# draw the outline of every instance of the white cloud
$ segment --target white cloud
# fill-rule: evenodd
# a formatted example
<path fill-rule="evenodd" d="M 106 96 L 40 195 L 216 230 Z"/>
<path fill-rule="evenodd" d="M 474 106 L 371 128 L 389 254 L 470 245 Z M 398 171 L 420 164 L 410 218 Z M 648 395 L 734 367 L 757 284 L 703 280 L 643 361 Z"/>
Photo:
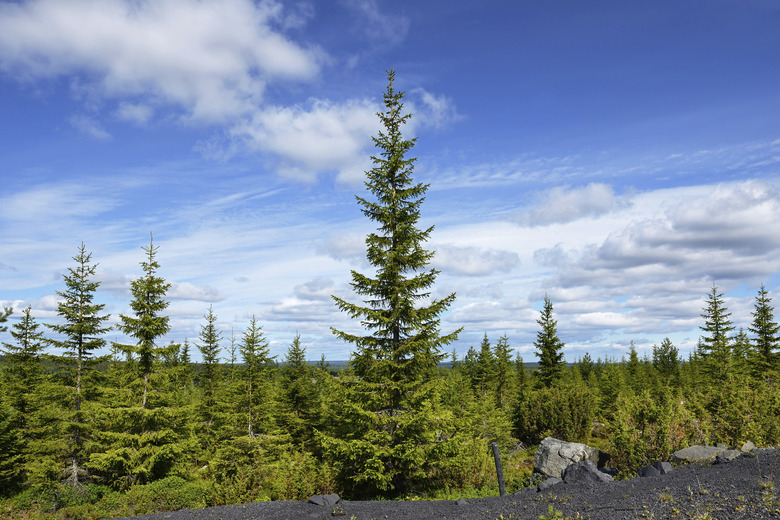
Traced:
<path fill-rule="evenodd" d="M 323 100 L 311 100 L 307 106 L 271 107 L 258 111 L 250 121 L 237 127 L 232 131 L 235 136 L 246 140 L 249 145 L 274 153 L 279 159 L 278 172 L 284 176 L 310 182 L 315 180 L 318 173 L 337 170 L 339 181 L 353 184 L 363 178 L 363 173 L 370 165 L 367 152 L 371 144 L 371 137 L 379 129 L 379 122 L 375 114 L 379 108 L 374 103 L 366 100 L 351 100 L 339 105 Z"/>
<path fill-rule="evenodd" d="M 226 298 L 219 290 L 209 286 L 198 287 L 188 282 L 176 283 L 174 281 L 165 296 L 172 300 L 194 300 L 208 302 L 220 302 Z"/>
<path fill-rule="evenodd" d="M 510 271 L 520 264 L 519 254 L 510 251 L 472 247 L 462 247 L 449 244 L 431 246 L 436 252 L 431 264 L 438 269 L 451 273 L 468 276 L 480 276 L 498 273 L 505 273 Z"/>
<path fill-rule="evenodd" d="M 568 222 L 587 217 L 597 217 L 626 206 L 627 202 L 622 198 L 616 196 L 611 186 L 600 183 L 592 183 L 576 189 L 569 186 L 555 187 L 542 194 L 532 208 L 517 217 L 517 221 L 523 225 L 532 226 L 541 226 Z"/>
<path fill-rule="evenodd" d="M 33 0 L 21 4 L 7 3 L 0 6 L 0 67 L 20 77 L 45 78 L 84 73 L 99 94 L 111 98 L 143 95 L 180 107 L 188 119 L 209 122 L 225 121 L 252 111 L 261 100 L 268 80 L 309 80 L 318 73 L 321 51 L 296 45 L 272 27 L 283 15 L 280 3 L 244 0 L 141 2 L 126 0 Z"/>

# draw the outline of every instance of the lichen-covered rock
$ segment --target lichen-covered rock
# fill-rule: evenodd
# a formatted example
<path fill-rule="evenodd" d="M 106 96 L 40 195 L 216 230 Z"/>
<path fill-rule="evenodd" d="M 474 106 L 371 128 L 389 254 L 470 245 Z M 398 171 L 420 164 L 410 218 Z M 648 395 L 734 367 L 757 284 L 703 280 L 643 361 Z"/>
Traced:
<path fill-rule="evenodd" d="M 534 472 L 549 477 L 562 478 L 565 469 L 575 463 L 588 460 L 598 467 L 603 467 L 609 459 L 609 455 L 595 448 L 579 443 L 567 442 L 547 436 L 541 443 L 535 455 Z"/>
<path fill-rule="evenodd" d="M 672 454 L 671 460 L 675 463 L 691 463 L 695 462 L 704 463 L 709 463 L 714 462 L 717 455 L 727 450 L 725 448 L 708 446 L 694 445 L 678 451 Z"/>
<path fill-rule="evenodd" d="M 743 444 L 741 448 L 740 448 L 742 452 L 748 453 L 755 449 L 756 449 L 756 447 L 754 443 L 750 441 L 748 441 Z"/>

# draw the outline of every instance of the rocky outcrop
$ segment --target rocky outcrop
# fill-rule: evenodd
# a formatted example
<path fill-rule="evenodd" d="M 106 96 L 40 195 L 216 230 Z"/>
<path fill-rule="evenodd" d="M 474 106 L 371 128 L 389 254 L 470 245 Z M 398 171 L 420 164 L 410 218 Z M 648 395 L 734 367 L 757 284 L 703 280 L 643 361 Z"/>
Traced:
<path fill-rule="evenodd" d="M 609 455 L 597 449 L 584 444 L 562 441 L 548 436 L 541 443 L 536 453 L 534 464 L 534 472 L 545 477 L 562 478 L 565 470 L 573 464 L 584 461 L 589 461 L 597 467 L 604 467 L 609 459 Z"/>
<path fill-rule="evenodd" d="M 671 463 L 667 462 L 658 462 L 650 466 L 642 468 L 638 472 L 638 477 L 648 477 L 653 476 L 664 475 L 672 471 L 672 467 Z"/>

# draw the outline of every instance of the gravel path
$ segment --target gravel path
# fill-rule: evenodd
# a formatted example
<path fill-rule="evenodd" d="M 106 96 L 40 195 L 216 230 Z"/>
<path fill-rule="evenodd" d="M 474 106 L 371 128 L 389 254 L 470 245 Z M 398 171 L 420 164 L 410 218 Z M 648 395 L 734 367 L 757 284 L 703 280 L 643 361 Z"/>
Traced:
<path fill-rule="evenodd" d="M 527 519 L 537 520 L 541 514 L 547 515 L 549 506 L 563 513 L 564 517 L 598 520 L 643 519 L 689 519 L 712 520 L 780 518 L 780 450 L 756 450 L 757 457 L 743 456 L 731 462 L 709 466 L 690 465 L 679 467 L 667 475 L 599 484 L 560 484 L 538 494 L 534 488 L 528 488 L 511 495 L 463 501 L 405 501 L 339 502 L 335 509 L 301 502 L 264 502 L 148 515 L 136 518 L 182 520 L 287 520 L 310 519 L 380 520 L 408 519 L 427 520 L 466 519 L 490 520 Z"/>

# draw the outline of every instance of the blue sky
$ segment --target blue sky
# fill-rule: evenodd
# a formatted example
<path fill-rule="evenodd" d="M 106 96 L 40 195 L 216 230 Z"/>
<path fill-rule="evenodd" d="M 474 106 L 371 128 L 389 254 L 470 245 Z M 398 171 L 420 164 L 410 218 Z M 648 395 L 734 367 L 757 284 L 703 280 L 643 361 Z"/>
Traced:
<path fill-rule="evenodd" d="M 113 317 L 129 311 L 129 282 L 140 274 L 141 249 L 153 231 L 162 274 L 170 283 L 171 341 L 195 340 L 211 304 L 228 344 L 232 332 L 237 340 L 254 314 L 280 358 L 298 331 L 311 358 L 348 359 L 350 347 L 333 337 L 328 327 L 355 328 L 330 300 L 332 293 L 357 302 L 349 287 L 351 268 L 370 275 L 362 239 L 375 227 L 361 215 L 353 196 L 362 193 L 387 68 L 394 67 L 412 117 L 405 134 L 418 137 L 416 178 L 430 184 L 420 224 L 437 226 L 427 247 L 437 251 L 433 265 L 441 271 L 433 296 L 457 292 L 457 300 L 442 321 L 443 332 L 465 327 L 455 347 L 461 355 L 486 333 L 494 343 L 504 333 L 526 361 L 535 361 L 532 344 L 544 295 L 551 297 L 567 359 L 625 356 L 631 340 L 643 354 L 668 336 L 685 353 L 696 346 L 705 296 L 714 284 L 724 292 L 735 326 L 749 326 L 755 293 L 762 282 L 775 297 L 780 278 L 780 5 L 774 0 L 505 2 L 339 0 L 313 2 L 78 0 L 0 2 L 0 303 L 20 311 L 29 304 L 40 322 L 56 322 L 56 294 L 82 240 L 98 264 L 99 297 Z M 124 340 L 117 331 L 108 340 Z"/>

